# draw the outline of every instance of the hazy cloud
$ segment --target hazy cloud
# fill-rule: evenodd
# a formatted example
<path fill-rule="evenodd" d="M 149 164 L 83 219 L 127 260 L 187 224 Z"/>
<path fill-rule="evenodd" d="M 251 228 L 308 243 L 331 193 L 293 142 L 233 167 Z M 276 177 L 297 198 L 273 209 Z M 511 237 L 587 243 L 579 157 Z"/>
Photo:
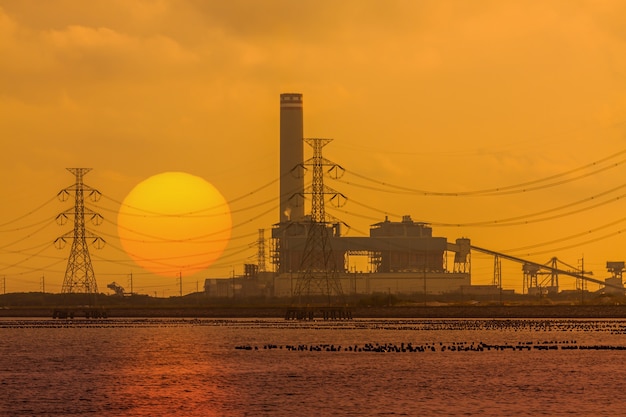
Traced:
<path fill-rule="evenodd" d="M 3 191 L 11 195 L 31 190 L 34 202 L 69 181 L 65 166 L 93 166 L 90 177 L 112 187 L 107 191 L 121 198 L 138 180 L 165 170 L 185 170 L 216 183 L 230 199 L 255 180 L 265 184 L 278 174 L 278 95 L 290 90 L 304 93 L 306 136 L 332 137 L 336 140 L 325 151 L 330 158 L 350 169 L 384 181 L 427 189 L 474 189 L 526 181 L 579 166 L 623 148 L 626 131 L 626 3 L 619 1 L 423 1 L 401 0 L 292 1 L 114 0 L 0 0 L 0 134 L 3 139 Z M 484 200 L 461 205 L 398 196 L 389 212 L 409 212 L 421 220 L 442 216 L 484 217 Z M 518 210 L 529 205 L 557 205 L 572 195 L 588 195 L 598 184 L 590 180 L 540 198 L 488 205 L 490 210 Z M 541 233 L 559 233 L 555 230 L 529 230 L 527 240 Z M 16 213 L 29 205 L 26 200 L 8 209 Z M 488 235 L 494 246 L 507 237 Z M 368 198 L 362 190 L 354 190 L 356 200 Z M 17 173 L 24 182 L 8 180 Z M 601 183 L 620 180 L 603 177 Z"/>

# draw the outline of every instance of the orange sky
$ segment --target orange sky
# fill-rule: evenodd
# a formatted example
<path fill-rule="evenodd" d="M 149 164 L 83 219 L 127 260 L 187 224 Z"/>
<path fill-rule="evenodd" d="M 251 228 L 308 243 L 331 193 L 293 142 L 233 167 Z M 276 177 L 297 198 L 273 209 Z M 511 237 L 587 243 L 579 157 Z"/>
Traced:
<path fill-rule="evenodd" d="M 168 296 L 179 293 L 173 278 L 155 278 L 139 270 L 119 249 L 114 222 L 119 203 L 139 181 L 163 171 L 184 171 L 208 180 L 232 201 L 278 178 L 278 126 L 280 92 L 299 92 L 304 95 L 304 136 L 334 138 L 324 155 L 348 170 L 343 182 L 327 182 L 352 200 L 341 210 L 328 210 L 352 227 L 348 235 L 361 236 L 375 220 L 409 213 L 414 220 L 434 222 L 434 234 L 452 240 L 465 235 L 476 245 L 546 263 L 553 255 L 574 266 L 584 257 L 586 269 L 603 279 L 606 261 L 626 260 L 623 192 L 623 153 L 595 167 L 617 166 L 593 174 L 590 168 L 557 179 L 585 177 L 543 189 L 506 195 L 442 197 L 398 193 L 382 183 L 438 192 L 461 192 L 502 187 L 547 178 L 616 154 L 625 148 L 626 110 L 626 3 L 619 1 L 320 1 L 91 0 L 0 0 L 0 187 L 3 196 L 0 223 L 0 277 L 4 277 L 7 291 L 40 291 L 43 275 L 47 291 L 60 292 L 69 247 L 60 252 L 48 244 L 71 227 L 45 223 L 69 206 L 53 199 L 58 191 L 74 182 L 66 167 L 91 167 L 84 181 L 104 194 L 98 207 L 106 222 L 92 229 L 110 243 L 92 255 L 99 289 L 114 280 L 128 288 L 128 275 L 133 271 L 135 291 Z M 204 278 L 242 274 L 242 264 L 256 262 L 255 232 L 278 221 L 278 201 L 266 203 L 279 193 L 277 182 L 232 204 L 233 214 L 233 241 L 215 268 L 184 278 L 184 293 L 194 291 Z M 567 206 L 540 217 L 555 218 L 516 226 L 444 227 L 435 224 L 489 222 L 515 217 L 529 220 L 531 214 Z M 474 254 L 473 283 L 491 283 L 491 259 Z M 504 287 L 521 289 L 521 266 L 513 264 L 504 273 Z M 601 202 L 608 203 L 570 215 L 563 214 Z M 612 189 L 616 190 L 591 201 L 576 203 Z M 574 287 L 564 278 L 562 288 Z"/>

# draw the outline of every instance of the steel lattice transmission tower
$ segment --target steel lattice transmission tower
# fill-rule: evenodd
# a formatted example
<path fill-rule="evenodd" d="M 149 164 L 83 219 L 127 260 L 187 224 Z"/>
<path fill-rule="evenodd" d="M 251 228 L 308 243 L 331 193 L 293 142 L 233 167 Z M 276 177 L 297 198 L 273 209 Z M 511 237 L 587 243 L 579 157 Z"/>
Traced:
<path fill-rule="evenodd" d="M 265 246 L 264 229 L 258 229 L 258 234 L 257 247 L 258 249 L 257 258 L 258 272 L 266 272 L 265 251 Z"/>
<path fill-rule="evenodd" d="M 67 168 L 68 171 L 75 175 L 76 183 L 58 192 L 59 199 L 65 201 L 73 191 L 75 198 L 74 207 L 63 212 L 57 216 L 57 220 L 60 224 L 64 224 L 70 215 L 74 217 L 74 229 L 55 240 L 55 245 L 59 248 L 63 247 L 67 239 L 73 240 L 62 287 L 62 293 L 67 294 L 74 293 L 97 294 L 98 289 L 88 248 L 88 238 L 97 249 L 103 248 L 104 240 L 85 228 L 85 216 L 89 216 L 91 222 L 97 225 L 103 220 L 101 215 L 85 207 L 85 194 L 95 202 L 102 196 L 100 192 L 83 183 L 83 176 L 91 170 L 91 168 Z"/>
<path fill-rule="evenodd" d="M 345 198 L 343 195 L 324 185 L 323 179 L 324 175 L 324 167 L 329 167 L 329 171 L 333 170 L 337 165 L 323 157 L 322 152 L 323 147 L 332 141 L 332 139 L 308 138 L 304 141 L 313 148 L 313 155 L 311 159 L 305 161 L 303 165 L 312 167 L 312 184 L 304 192 L 311 195 L 311 209 L 310 220 L 307 230 L 307 236 L 301 262 L 300 272 L 296 282 L 294 297 L 302 304 L 304 298 L 309 302 L 312 296 L 324 296 L 330 306 L 333 296 L 342 297 L 343 293 L 339 279 L 336 261 L 333 255 L 330 238 L 334 230 L 332 224 L 328 221 L 325 211 L 325 197 L 331 195 L 330 200 Z"/>

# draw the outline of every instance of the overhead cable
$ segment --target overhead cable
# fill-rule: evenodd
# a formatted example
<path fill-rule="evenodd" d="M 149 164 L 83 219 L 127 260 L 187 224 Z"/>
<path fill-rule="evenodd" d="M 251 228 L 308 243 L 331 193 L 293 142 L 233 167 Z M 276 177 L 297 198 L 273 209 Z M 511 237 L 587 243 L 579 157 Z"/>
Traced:
<path fill-rule="evenodd" d="M 339 178 L 334 180 L 350 185 L 382 192 L 401 194 L 416 194 L 426 196 L 440 196 L 449 197 L 472 196 L 496 196 L 508 194 L 524 193 L 552 187 L 575 181 L 587 177 L 618 167 L 626 163 L 626 159 L 623 159 L 610 165 L 602 167 L 586 173 L 546 184 L 536 185 L 545 182 L 568 176 L 568 175 L 591 168 L 626 153 L 626 149 L 609 156 L 580 167 L 557 174 L 531 181 L 505 186 L 479 190 L 452 192 L 445 192 L 431 191 L 396 185 L 386 182 L 377 180 L 349 170 L 345 170 L 346 173 L 373 183 L 387 187 L 395 190 L 377 188 L 361 184 L 349 182 Z"/>

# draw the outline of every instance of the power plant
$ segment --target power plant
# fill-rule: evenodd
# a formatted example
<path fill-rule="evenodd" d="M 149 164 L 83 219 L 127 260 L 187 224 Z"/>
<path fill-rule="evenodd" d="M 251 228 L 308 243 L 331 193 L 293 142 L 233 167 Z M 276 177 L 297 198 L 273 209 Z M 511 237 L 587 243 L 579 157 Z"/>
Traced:
<path fill-rule="evenodd" d="M 449 300 L 492 300 L 515 294 L 513 290 L 504 290 L 502 283 L 502 260 L 518 263 L 522 285 L 522 294 L 533 297 L 580 296 L 581 304 L 590 282 L 599 286 L 596 295 L 606 298 L 625 295 L 623 276 L 626 267 L 623 261 L 608 261 L 606 267 L 610 277 L 594 279 L 592 271 L 585 271 L 583 258 L 578 266 L 571 266 L 554 257 L 544 264 L 472 245 L 468 236 L 451 239 L 435 235 L 429 222 L 414 220 L 410 213 L 395 217 L 372 218 L 369 231 L 357 237 L 347 235 L 344 221 L 328 215 L 325 205 L 343 206 L 349 197 L 325 184 L 324 179 L 340 179 L 346 170 L 323 155 L 324 149 L 333 143 L 332 138 L 304 137 L 303 95 L 299 93 L 280 94 L 279 171 L 279 188 L 277 196 L 262 203 L 274 201 L 278 210 L 275 222 L 258 232 L 256 263 L 243 264 L 243 274 L 216 278 L 204 279 L 204 294 L 209 297 L 271 297 L 290 298 L 293 305 L 329 306 L 328 314 L 343 313 L 337 307 L 356 300 L 372 299 L 399 294 L 426 301 L 442 294 L 450 294 Z M 96 225 L 102 222 L 102 216 L 85 205 L 87 199 L 98 200 L 102 193 L 84 183 L 83 179 L 90 168 L 67 168 L 75 177 L 75 183 L 57 193 L 62 202 L 74 194 L 74 205 L 57 216 L 56 220 L 63 225 L 73 216 L 74 228 L 55 240 L 55 246 L 62 248 L 70 238 L 72 243 L 61 293 L 68 300 L 80 300 L 79 304 L 94 307 L 85 313 L 97 317 L 100 313 L 93 300 L 99 294 L 88 248 L 88 242 L 101 249 L 105 241 L 86 227 L 87 218 Z M 472 253 L 485 254 L 493 259 L 493 280 L 486 285 L 472 285 Z M 559 275 L 575 279 L 576 289 L 563 290 L 559 285 Z M 119 295 L 127 295 L 122 287 L 114 282 L 107 287 Z M 310 147 L 312 157 L 305 158 L 305 146 Z M 178 282 L 182 296 L 182 275 L 179 271 Z M 64 315 L 71 311 L 58 308 L 57 313 Z M 481 262 L 475 262 L 477 271 L 481 269 Z M 253 244 L 247 244 L 244 250 L 248 250 Z M 296 308 L 297 315 L 304 310 Z M 63 300 L 64 307 L 70 304 Z"/>
<path fill-rule="evenodd" d="M 271 229 L 270 259 L 275 271 L 263 273 L 248 266 L 238 288 L 244 293 L 253 293 L 263 289 L 272 296 L 283 297 L 319 296 L 382 293 L 414 293 L 437 294 L 460 291 L 471 286 L 470 263 L 470 240 L 463 237 L 450 244 L 445 237 L 435 237 L 429 224 L 415 221 L 407 214 L 397 222 L 386 218 L 371 226 L 368 237 L 350 237 L 342 235 L 341 222 L 328 219 L 324 211 L 324 201 L 346 197 L 324 185 L 322 166 L 333 168 L 333 164 L 321 155 L 322 147 L 329 143 L 331 139 L 305 138 L 303 134 L 303 99 L 300 93 L 280 94 L 280 186 L 278 222 Z M 216 279 L 207 279 L 204 288 L 210 295 L 225 296 L 234 291 L 232 283 Z M 367 271 L 350 270 L 350 259 L 359 259 L 368 265 Z M 304 143 L 310 144 L 313 149 L 313 159 L 304 161 Z M 304 201 L 307 195 L 311 196 L 311 213 L 305 213 Z M 304 173 L 311 171 L 313 178 L 310 186 L 305 188 Z"/>
<path fill-rule="evenodd" d="M 445 237 L 434 236 L 429 223 L 414 221 L 409 213 L 394 221 L 386 217 L 369 227 L 369 237 L 342 236 L 342 222 L 325 216 L 324 201 L 345 201 L 346 196 L 324 185 L 323 178 L 326 173 L 339 172 L 341 168 L 322 156 L 322 150 L 332 139 L 304 138 L 303 96 L 299 93 L 280 94 L 280 186 L 278 222 L 272 226 L 269 252 L 273 271 L 265 271 L 265 244 L 261 228 L 259 242 L 259 265 L 244 264 L 244 276 L 227 279 L 205 279 L 205 291 L 208 296 L 223 297 L 260 295 L 282 297 L 291 297 L 305 303 L 331 296 L 362 295 L 378 293 L 391 294 L 459 294 L 471 296 L 493 296 L 514 292 L 502 288 L 500 263 L 502 259 L 520 263 L 524 276 L 524 293 L 540 296 L 559 293 L 558 274 L 575 278 L 580 291 L 586 291 L 587 281 L 599 284 L 605 293 L 624 293 L 621 275 L 623 263 L 608 262 L 606 266 L 613 277 L 602 280 L 592 278 L 581 269 L 558 266 L 556 257 L 544 265 L 482 248 L 472 246 L 469 238 L 458 238 L 451 242 Z M 494 275 L 492 285 L 471 285 L 471 251 L 477 251 L 494 257 Z M 305 142 L 313 148 L 313 158 L 304 160 Z M 310 198 L 310 212 L 305 214 L 305 201 Z M 305 174 L 311 177 L 310 185 L 305 185 Z M 359 268 L 354 267 L 355 258 L 359 261 Z"/>

